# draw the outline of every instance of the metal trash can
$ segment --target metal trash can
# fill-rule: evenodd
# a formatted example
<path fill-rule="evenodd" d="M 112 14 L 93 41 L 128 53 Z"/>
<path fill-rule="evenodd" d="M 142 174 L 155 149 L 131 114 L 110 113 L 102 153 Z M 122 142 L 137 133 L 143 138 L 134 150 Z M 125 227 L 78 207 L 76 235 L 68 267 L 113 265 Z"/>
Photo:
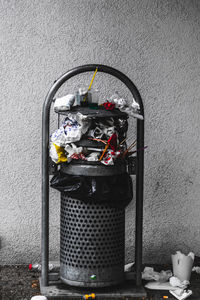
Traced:
<path fill-rule="evenodd" d="M 125 233 L 124 222 L 125 207 L 127 203 L 125 200 L 124 207 L 111 205 L 105 201 L 92 203 L 85 201 L 85 194 L 83 191 L 81 199 L 65 191 L 64 192 L 61 179 L 60 183 L 61 193 L 61 224 L 60 228 L 61 232 L 60 247 L 60 277 L 62 281 L 73 286 L 92 287 L 99 287 L 110 286 L 122 282 L 124 278 L 124 252 L 125 244 L 124 237 Z M 61 86 L 71 78 L 79 74 L 96 70 L 113 76 L 120 80 L 129 89 L 135 100 L 140 106 L 141 117 L 143 118 L 144 114 L 142 99 L 136 87 L 128 77 L 119 71 L 110 67 L 103 65 L 85 65 L 73 69 L 67 72 L 56 81 L 48 93 L 43 106 L 42 129 L 42 248 L 41 288 L 45 294 L 49 286 L 51 296 L 52 294 L 52 287 L 50 284 L 51 278 L 48 271 L 49 257 L 49 180 L 50 170 L 49 166 L 50 124 L 50 109 L 56 93 Z M 144 149 L 144 124 L 143 119 L 137 119 L 137 126 L 137 156 L 133 163 L 128 160 L 130 174 L 136 174 L 136 187 L 135 250 L 136 274 L 136 287 L 141 286 L 142 255 L 142 228 L 143 206 L 143 188 L 144 156 L 143 151 L 138 151 Z M 121 176 L 127 174 L 126 165 L 118 167 L 116 165 L 107 167 L 99 164 L 93 164 L 91 162 L 90 166 L 71 163 L 67 165 L 65 163 L 53 171 L 61 171 L 69 175 L 94 176 L 112 178 L 117 174 Z M 68 286 L 66 290 L 58 279 L 55 285 L 60 287 L 67 296 L 71 295 L 71 290 Z M 94 110 L 90 118 L 101 117 L 100 112 Z M 120 142 L 123 134 L 120 130 L 121 123 L 118 124 L 119 130 Z M 110 289 L 108 293 L 112 298 L 114 294 Z M 56 183 L 53 188 L 60 189 Z M 120 199 L 124 199 L 124 195 L 120 195 Z M 111 197 L 115 198 L 116 192 Z M 106 113 L 111 117 L 110 112 Z"/>
<path fill-rule="evenodd" d="M 124 228 L 125 216 L 124 209 L 109 207 L 105 205 L 93 205 L 87 204 L 79 200 L 73 199 L 62 193 L 61 198 L 61 230 L 60 253 L 60 276 L 63 281 L 73 286 L 97 287 L 108 286 L 122 282 L 124 278 Z"/>
<path fill-rule="evenodd" d="M 61 191 L 61 212 L 60 235 L 60 277 L 62 281 L 73 286 L 96 287 L 101 287 L 114 285 L 123 282 L 124 278 L 125 232 L 125 210 L 124 206 L 119 207 L 115 205 L 110 206 L 109 203 L 96 203 L 84 201 L 84 194 L 82 200 L 69 197 L 67 193 Z M 93 174 L 93 176 L 106 176 L 107 180 L 116 174 L 120 176 L 124 174 L 126 168 L 125 164 L 116 165 L 110 168 L 97 163 L 92 165 L 85 165 L 77 164 L 62 165 L 62 171 L 70 175 L 75 174 Z"/>

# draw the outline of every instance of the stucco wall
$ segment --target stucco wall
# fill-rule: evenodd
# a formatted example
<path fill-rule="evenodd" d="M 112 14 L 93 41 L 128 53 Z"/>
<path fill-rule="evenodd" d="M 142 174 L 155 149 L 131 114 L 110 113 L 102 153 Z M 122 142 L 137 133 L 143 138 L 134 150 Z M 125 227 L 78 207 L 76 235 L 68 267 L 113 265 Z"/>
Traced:
<path fill-rule="evenodd" d="M 27 263 L 40 260 L 41 187 L 41 114 L 44 97 L 56 78 L 71 68 L 88 63 L 103 63 L 119 69 L 131 78 L 140 91 L 143 98 L 145 110 L 145 144 L 149 146 L 145 154 L 144 232 L 144 262 L 166 262 L 170 260 L 170 254 L 177 249 L 188 252 L 190 249 L 200 256 L 200 203 L 199 199 L 200 185 L 200 156 L 199 152 L 200 140 L 199 136 L 200 128 L 199 116 L 200 108 L 200 74 L 199 70 L 200 56 L 200 2 L 189 0 L 135 0 L 104 0 L 60 1 L 50 0 L 36 1 L 3 0 L 0 5 L 0 46 L 1 118 L 0 169 L 1 173 L 0 204 L 0 263 Z M 51 190 L 50 212 L 50 259 L 57 259 L 59 252 L 59 193 Z M 127 211 L 127 261 L 134 260 L 134 199 Z M 106 79 L 99 87 L 110 86 Z M 131 135 L 135 134 L 133 125 Z"/>

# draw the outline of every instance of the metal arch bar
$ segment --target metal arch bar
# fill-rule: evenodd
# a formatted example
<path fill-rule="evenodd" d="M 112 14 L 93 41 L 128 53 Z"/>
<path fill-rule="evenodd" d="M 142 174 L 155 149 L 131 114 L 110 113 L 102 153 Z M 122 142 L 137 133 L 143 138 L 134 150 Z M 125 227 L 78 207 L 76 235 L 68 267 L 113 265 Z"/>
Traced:
<path fill-rule="evenodd" d="M 143 103 L 139 92 L 131 80 L 121 72 L 115 69 L 105 65 L 91 64 L 77 67 L 69 71 L 60 77 L 52 86 L 47 95 L 43 106 L 42 123 L 42 239 L 41 243 L 42 263 L 41 277 L 43 286 L 48 286 L 49 284 L 48 272 L 49 256 L 49 132 L 50 112 L 51 104 L 56 93 L 61 86 L 69 79 L 81 73 L 93 71 L 98 67 L 98 72 L 103 72 L 111 75 L 119 79 L 125 84 L 132 94 L 134 98 L 140 105 L 140 112 L 144 117 Z M 144 162 L 144 155 L 143 151 L 138 151 L 137 158 L 136 181 L 136 219 L 135 250 L 136 272 L 136 285 L 141 285 L 142 252 L 142 234 L 143 212 L 143 184 Z M 144 121 L 137 120 L 137 148 L 144 148 Z"/>

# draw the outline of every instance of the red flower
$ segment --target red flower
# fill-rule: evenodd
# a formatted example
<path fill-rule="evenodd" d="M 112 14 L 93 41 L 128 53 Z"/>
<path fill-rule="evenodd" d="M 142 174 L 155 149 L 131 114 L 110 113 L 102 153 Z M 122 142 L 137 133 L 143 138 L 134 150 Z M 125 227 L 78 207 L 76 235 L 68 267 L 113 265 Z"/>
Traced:
<path fill-rule="evenodd" d="M 110 110 L 111 111 L 115 108 L 115 104 L 108 101 L 104 103 L 103 104 L 103 105 L 106 110 Z"/>

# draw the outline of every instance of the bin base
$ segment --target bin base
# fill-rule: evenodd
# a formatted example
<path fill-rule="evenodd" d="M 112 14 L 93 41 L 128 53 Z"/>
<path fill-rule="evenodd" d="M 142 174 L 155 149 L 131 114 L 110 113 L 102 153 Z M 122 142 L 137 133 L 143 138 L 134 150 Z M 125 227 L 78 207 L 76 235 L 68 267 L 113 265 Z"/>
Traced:
<path fill-rule="evenodd" d="M 59 279 L 55 280 L 56 275 L 55 277 L 49 280 L 49 286 L 43 286 L 40 277 L 40 290 L 42 295 L 44 295 L 50 299 L 68 299 L 72 300 L 77 299 L 84 299 L 84 295 L 88 294 L 95 293 L 97 299 L 107 300 L 114 299 L 128 299 L 126 300 L 133 299 L 145 299 L 146 295 L 147 295 L 145 289 L 141 286 L 136 286 L 133 280 L 126 280 L 123 284 L 111 287 L 103 288 L 77 288 L 69 286 L 65 284 Z"/>

